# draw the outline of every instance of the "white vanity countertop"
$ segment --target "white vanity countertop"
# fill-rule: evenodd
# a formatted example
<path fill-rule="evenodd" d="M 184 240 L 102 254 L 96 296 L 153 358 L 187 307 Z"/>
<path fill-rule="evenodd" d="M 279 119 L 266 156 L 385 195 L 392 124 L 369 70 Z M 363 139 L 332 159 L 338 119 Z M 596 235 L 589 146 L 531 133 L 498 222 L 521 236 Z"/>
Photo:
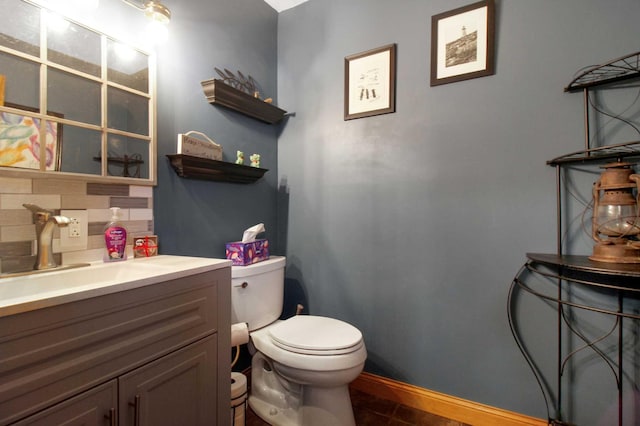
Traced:
<path fill-rule="evenodd" d="M 0 317 L 98 296 L 119 292 L 231 266 L 231 260 L 181 256 L 160 255 L 147 258 L 140 258 L 110 263 L 96 262 L 86 266 L 73 269 L 56 270 L 16 277 L 0 278 Z"/>

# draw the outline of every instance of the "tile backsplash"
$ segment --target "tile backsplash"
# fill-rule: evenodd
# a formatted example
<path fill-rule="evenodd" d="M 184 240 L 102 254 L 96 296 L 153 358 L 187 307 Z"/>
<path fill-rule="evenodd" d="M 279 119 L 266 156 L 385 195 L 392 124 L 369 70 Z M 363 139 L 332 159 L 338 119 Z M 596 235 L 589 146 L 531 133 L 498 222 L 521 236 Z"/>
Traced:
<path fill-rule="evenodd" d="M 54 232 L 53 249 L 57 262 L 63 264 L 97 261 L 102 259 L 104 251 L 103 227 L 111 218 L 110 207 L 120 207 L 120 220 L 128 230 L 129 240 L 127 249 L 128 255 L 132 256 L 131 237 L 136 236 L 153 234 L 153 188 L 149 186 L 142 186 L 123 184 L 90 183 L 78 180 L 53 179 L 49 178 L 35 179 L 0 177 L 0 272 L 9 272 L 30 267 L 34 262 L 34 243 L 36 233 L 31 212 L 23 207 L 23 203 L 31 203 L 59 214 L 60 210 L 86 210 L 88 218 L 88 235 L 86 248 L 61 249 L 60 244 L 60 229 Z"/>

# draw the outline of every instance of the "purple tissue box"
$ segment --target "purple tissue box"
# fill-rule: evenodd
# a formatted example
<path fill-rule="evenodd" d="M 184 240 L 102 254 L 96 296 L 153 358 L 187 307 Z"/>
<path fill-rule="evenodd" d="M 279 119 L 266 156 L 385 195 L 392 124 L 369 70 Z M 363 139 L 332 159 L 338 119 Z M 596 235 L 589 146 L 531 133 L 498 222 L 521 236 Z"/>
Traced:
<path fill-rule="evenodd" d="M 263 239 L 245 243 L 240 241 L 227 243 L 226 246 L 226 258 L 232 260 L 232 264 L 238 266 L 243 266 L 252 264 L 269 259 L 269 245 L 268 240 Z"/>

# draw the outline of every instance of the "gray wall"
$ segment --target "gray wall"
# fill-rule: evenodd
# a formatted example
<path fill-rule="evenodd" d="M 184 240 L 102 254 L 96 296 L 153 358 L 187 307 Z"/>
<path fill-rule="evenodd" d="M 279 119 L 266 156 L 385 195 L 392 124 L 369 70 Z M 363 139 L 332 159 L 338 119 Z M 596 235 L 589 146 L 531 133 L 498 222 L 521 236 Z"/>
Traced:
<path fill-rule="evenodd" d="M 430 16 L 469 3 L 462 1 L 313 0 L 278 15 L 261 0 L 167 2 L 173 13 L 170 40 L 159 50 L 158 66 L 158 186 L 154 192 L 155 225 L 162 253 L 222 257 L 225 242 L 240 238 L 243 229 L 263 221 L 275 252 L 288 255 L 286 307 L 302 301 L 308 312 L 349 320 L 363 331 L 369 353 L 367 371 L 430 389 L 542 418 L 547 415 L 540 392 L 512 338 L 506 321 L 507 288 L 528 253 L 555 251 L 555 172 L 544 163 L 555 156 L 582 149 L 582 96 L 561 91 L 578 69 L 637 50 L 636 20 L 640 5 L 632 0 L 606 4 L 593 0 L 497 1 L 497 75 L 429 88 Z M 397 113 L 343 122 L 343 57 L 390 43 L 398 44 Z M 268 173 L 254 185 L 239 185 L 178 179 L 164 156 L 175 151 L 176 135 L 191 130 L 204 131 L 224 146 L 226 160 L 233 161 L 236 149 L 260 153 Z M 270 126 L 206 103 L 199 81 L 213 77 L 215 66 L 251 73 L 282 108 L 297 113 L 280 126 Z M 555 361 L 554 309 L 522 297 L 516 307 L 526 337 L 542 367 L 552 375 Z M 612 405 L 610 384 L 596 381 L 577 383 L 582 402 L 572 406 L 574 422 L 597 425 Z"/>
<path fill-rule="evenodd" d="M 215 1 L 199 0 L 186 2 L 166 2 L 172 13 L 169 41 L 158 49 L 158 185 L 154 193 L 155 225 L 160 238 L 160 252 L 167 254 L 194 255 L 212 257 L 224 257 L 225 243 L 241 239 L 243 230 L 262 221 L 267 229 L 266 237 L 271 240 L 273 251 L 277 252 L 276 194 L 277 170 L 277 127 L 262 123 L 237 113 L 208 104 L 202 90 L 200 81 L 217 77 L 213 67 L 224 68 L 252 75 L 261 85 L 263 95 L 276 99 L 276 35 L 277 13 L 261 0 Z M 248 185 L 189 180 L 177 177 L 165 156 L 176 152 L 177 135 L 191 130 L 203 132 L 223 146 L 224 161 L 235 161 L 237 149 L 245 152 L 245 163 L 249 164 L 249 154 L 261 153 L 261 167 L 270 169 L 258 183 Z"/>
<path fill-rule="evenodd" d="M 429 87 L 431 16 L 470 3 L 465 1 L 312 0 L 280 14 L 278 24 L 278 95 L 281 106 L 296 113 L 278 139 L 281 235 L 286 242 L 287 276 L 299 299 L 306 299 L 308 312 L 347 320 L 362 330 L 370 356 L 365 370 L 425 388 L 546 419 L 543 398 L 511 336 L 507 321 L 506 304 L 509 285 L 529 252 L 555 252 L 555 172 L 545 161 L 583 147 L 582 95 L 562 93 L 577 70 L 636 51 L 640 3 L 634 0 L 607 2 L 592 0 L 497 0 L 496 75 L 437 87 Z M 343 57 L 391 43 L 398 43 L 396 113 L 350 121 L 343 121 Z M 555 311 L 546 305 L 522 298 L 516 306 L 527 341 L 552 383 L 555 364 Z M 569 413 L 578 424 L 600 424 L 613 406 L 615 385 L 610 378 L 594 383 L 577 382 L 583 402 L 574 404 Z M 588 199 L 592 179 L 583 188 Z"/>

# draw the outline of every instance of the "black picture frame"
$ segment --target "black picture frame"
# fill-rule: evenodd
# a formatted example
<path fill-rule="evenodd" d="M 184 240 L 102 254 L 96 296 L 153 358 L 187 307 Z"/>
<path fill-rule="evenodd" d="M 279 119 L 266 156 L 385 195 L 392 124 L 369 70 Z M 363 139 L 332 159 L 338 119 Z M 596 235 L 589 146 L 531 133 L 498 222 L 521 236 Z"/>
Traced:
<path fill-rule="evenodd" d="M 347 56 L 344 60 L 344 120 L 348 120 L 395 112 L 396 55 L 397 48 L 395 43 Z"/>
<path fill-rule="evenodd" d="M 434 86 L 466 80 L 495 74 L 495 5 L 494 0 L 485 0 L 432 16 L 431 41 L 431 68 L 430 85 Z"/>

